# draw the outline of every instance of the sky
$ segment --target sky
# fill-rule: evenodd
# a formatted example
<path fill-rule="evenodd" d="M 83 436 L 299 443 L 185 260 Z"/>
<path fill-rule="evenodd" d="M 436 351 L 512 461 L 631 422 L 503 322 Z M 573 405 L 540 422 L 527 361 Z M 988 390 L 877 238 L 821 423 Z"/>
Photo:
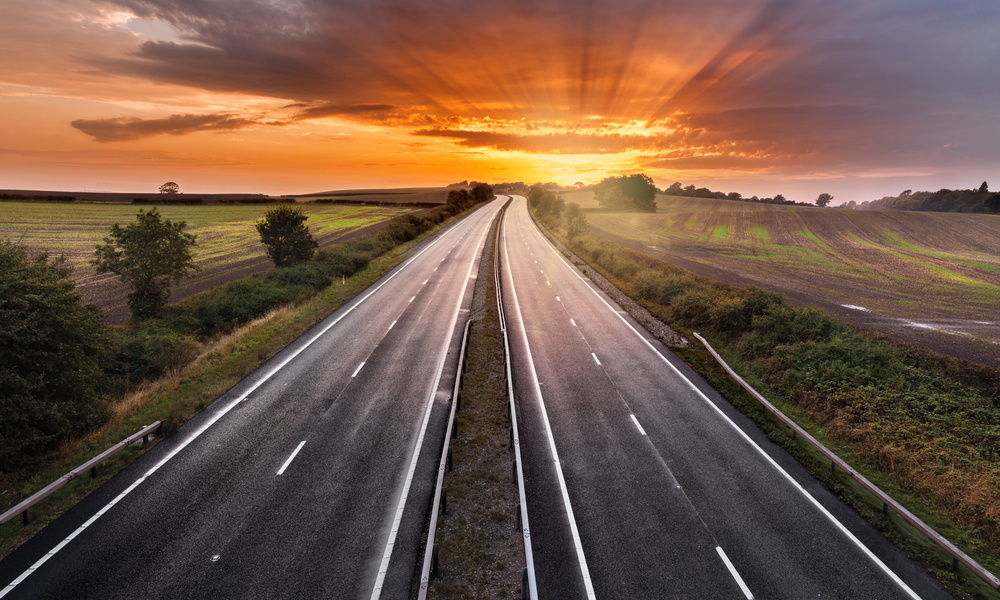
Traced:
<path fill-rule="evenodd" d="M 722 191 L 812 201 L 821 191 L 834 194 L 834 203 L 875 199 L 907 189 L 976 188 L 985 180 L 1000 191 L 1000 6 L 995 0 L 506 0 L 0 0 L 0 189 L 91 190 L 149 193 L 171 180 L 184 192 L 293 194 L 344 188 L 438 186 L 461 180 L 594 183 L 609 175 L 645 172 L 662 188 L 676 181 Z"/>

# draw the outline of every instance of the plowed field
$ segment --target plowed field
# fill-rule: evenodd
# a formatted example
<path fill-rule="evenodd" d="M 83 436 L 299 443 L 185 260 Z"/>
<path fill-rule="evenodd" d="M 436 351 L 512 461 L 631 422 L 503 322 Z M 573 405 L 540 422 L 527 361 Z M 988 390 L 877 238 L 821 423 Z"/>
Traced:
<path fill-rule="evenodd" d="M 1000 363 L 1000 216 L 899 211 L 862 211 L 762 205 L 722 200 L 659 196 L 657 214 L 593 212 L 586 215 L 594 233 L 710 278 L 738 285 L 751 284 L 783 293 L 795 304 L 818 306 L 852 324 L 880 331 L 896 339 L 998 368 Z M 572 199 L 587 207 L 586 198 Z"/>
<path fill-rule="evenodd" d="M 132 221 L 140 208 L 148 211 L 152 207 L 139 207 L 123 204 L 57 204 L 2 202 L 0 206 L 0 237 L 23 241 L 32 253 L 45 251 L 53 255 L 65 254 L 74 269 L 73 277 L 86 302 L 96 304 L 109 313 L 111 322 L 121 322 L 130 316 L 124 301 L 129 290 L 112 275 L 96 275 L 88 262 L 94 255 L 94 248 L 106 235 L 112 223 L 117 222 L 123 226 Z M 187 231 L 199 236 L 194 251 L 196 264 L 202 269 L 194 278 L 184 279 L 172 289 L 171 301 L 175 301 L 211 287 L 270 268 L 272 264 L 265 255 L 254 225 L 268 209 L 266 205 L 213 205 L 159 207 L 158 212 L 172 221 L 187 221 Z M 396 216 L 419 210 L 411 208 L 376 207 L 303 204 L 303 208 L 309 219 L 306 223 L 321 248 L 369 230 Z"/>

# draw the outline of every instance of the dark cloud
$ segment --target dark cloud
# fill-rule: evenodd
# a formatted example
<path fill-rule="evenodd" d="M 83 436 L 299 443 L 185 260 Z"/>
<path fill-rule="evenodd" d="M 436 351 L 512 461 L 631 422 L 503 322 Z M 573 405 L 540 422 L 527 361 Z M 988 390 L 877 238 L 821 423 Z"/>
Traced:
<path fill-rule="evenodd" d="M 131 117 L 90 120 L 76 120 L 71 122 L 71 126 L 94 138 L 97 142 L 131 141 L 162 134 L 181 135 L 204 131 L 221 131 L 242 129 L 259 123 L 259 121 L 226 114 L 210 114 L 206 115 L 173 115 L 167 118 L 146 120 Z"/>
<path fill-rule="evenodd" d="M 450 130 L 441 129 L 426 129 L 416 131 L 413 135 L 455 140 L 459 146 L 474 148 L 492 148 L 500 150 L 550 154 L 609 154 L 625 152 L 631 150 L 651 150 L 670 146 L 672 136 L 660 135 L 594 134 L 584 134 L 572 132 L 524 135 L 485 131 Z"/>

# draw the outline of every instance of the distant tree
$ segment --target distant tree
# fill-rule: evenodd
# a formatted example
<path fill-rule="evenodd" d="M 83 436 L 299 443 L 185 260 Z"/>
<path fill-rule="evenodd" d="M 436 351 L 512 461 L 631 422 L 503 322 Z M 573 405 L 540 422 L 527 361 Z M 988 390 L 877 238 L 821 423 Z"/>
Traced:
<path fill-rule="evenodd" d="M 301 208 L 296 208 L 286 205 L 279 205 L 266 211 L 262 220 L 255 223 L 256 229 L 260 236 L 260 241 L 265 247 L 265 253 L 274 263 L 276 267 L 288 267 L 309 260 L 318 244 L 304 224 L 308 218 Z"/>
<path fill-rule="evenodd" d="M 815 204 L 820 207 L 826 207 L 832 201 L 834 197 L 828 193 L 821 193 L 815 201 Z"/>
<path fill-rule="evenodd" d="M 606 178 L 594 186 L 595 198 L 601 206 L 618 209 L 636 209 L 655 213 L 656 207 L 655 195 L 657 190 L 650 176 L 640 173 L 631 175 Z"/>
<path fill-rule="evenodd" d="M 199 269 L 194 264 L 190 249 L 196 245 L 196 235 L 184 232 L 186 222 L 171 223 L 169 219 L 164 220 L 154 207 L 148 213 L 140 209 L 135 221 L 123 228 L 117 223 L 113 224 L 103 244 L 97 245 L 95 251 L 96 258 L 89 262 L 96 267 L 96 273 L 115 272 L 133 290 L 128 294 L 127 303 L 134 319 L 141 320 L 156 316 L 168 300 L 171 284 Z"/>
<path fill-rule="evenodd" d="M 728 199 L 736 201 L 739 201 L 743 199 L 741 193 L 737 192 L 730 192 L 727 196 Z"/>
<path fill-rule="evenodd" d="M 170 194 L 170 195 L 179 193 L 179 185 L 174 182 L 168 182 L 163 184 L 159 188 L 159 192 L 162 194 Z"/>
<path fill-rule="evenodd" d="M 561 215 L 565 205 L 565 203 L 562 197 L 538 185 L 534 185 L 529 191 L 528 196 L 529 205 L 533 208 L 536 215 L 540 218 L 546 217 L 557 218 Z"/>
<path fill-rule="evenodd" d="M 578 203 L 570 202 L 566 204 L 565 213 L 568 226 L 568 237 L 573 238 L 587 232 L 589 228 L 586 221 L 586 217 Z"/>
<path fill-rule="evenodd" d="M 844 206 L 845 208 L 853 210 L 857 208 L 857 204 L 856 201 L 852 200 L 845 205 Z"/>
<path fill-rule="evenodd" d="M 912 194 L 912 190 L 910 189 L 906 189 L 908 190 L 904 190 L 900 195 L 900 197 L 907 197 L 911 195 Z"/>
<path fill-rule="evenodd" d="M 980 193 L 985 193 L 989 191 L 988 188 L 988 184 L 985 180 L 977 191 Z"/>
<path fill-rule="evenodd" d="M 67 265 L 64 256 L 54 259 L 45 254 L 30 259 L 24 246 L 3 239 L 0 243 L 0 472 L 10 472 L 31 462 L 40 454 L 55 447 L 60 440 L 73 431 L 95 424 L 104 411 L 101 390 L 104 378 L 101 366 L 111 352 L 107 332 L 103 324 L 103 315 L 95 306 L 84 306 L 71 277 L 72 268 Z"/>
<path fill-rule="evenodd" d="M 684 191 L 680 182 L 673 182 L 664 192 L 668 195 L 672 195 L 679 196 L 684 194 Z"/>
<path fill-rule="evenodd" d="M 1000 192 L 991 194 L 991 196 L 984 200 L 983 205 L 985 212 L 992 213 L 1000 213 Z"/>
<path fill-rule="evenodd" d="M 782 195 L 778 194 L 773 198 L 773 202 L 778 204 L 785 203 L 787 202 L 786 198 Z"/>
<path fill-rule="evenodd" d="M 476 203 L 481 203 L 494 199 L 495 195 L 491 186 L 486 183 L 476 183 L 472 187 L 470 191 Z"/>

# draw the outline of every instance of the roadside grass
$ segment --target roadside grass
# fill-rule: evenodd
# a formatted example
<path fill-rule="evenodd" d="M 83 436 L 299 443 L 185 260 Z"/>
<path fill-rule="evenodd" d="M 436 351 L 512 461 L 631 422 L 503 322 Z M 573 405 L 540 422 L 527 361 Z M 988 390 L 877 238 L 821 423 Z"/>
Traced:
<path fill-rule="evenodd" d="M 549 226 L 559 240 L 660 320 L 681 332 L 699 331 L 748 382 L 838 455 L 993 573 L 1000 570 L 1000 373 L 917 351 L 840 324 L 817 309 L 794 309 L 778 294 L 716 283 L 627 248 L 587 235 L 567 239 L 564 224 Z M 702 348 L 692 347 L 674 350 L 740 410 L 752 418 L 770 438 L 787 449 L 817 477 L 913 558 L 920 560 L 949 591 L 961 597 L 1000 599 L 1000 595 L 964 568 L 952 572 L 950 557 L 894 515 L 881 515 L 881 506 L 843 473 L 830 471 L 830 463 L 791 434 L 737 386 Z"/>
<path fill-rule="evenodd" d="M 215 334 L 200 343 L 188 362 L 166 368 L 159 377 L 130 386 L 109 400 L 109 419 L 100 429 L 65 440 L 57 451 L 48 456 L 43 465 L 29 473 L 0 474 L 0 504 L 5 510 L 145 425 L 160 420 L 165 421 L 164 435 L 168 435 L 280 350 L 370 285 L 403 260 L 402 254 L 437 231 L 461 217 L 463 212 L 440 223 L 409 241 L 398 245 L 370 261 L 360 270 L 296 303 L 284 303 L 251 320 Z M 81 476 L 30 510 L 32 522 L 25 527 L 16 519 L 0 527 L 0 558 L 4 557 L 143 453 L 140 449 L 129 449 L 101 465 L 99 479 Z"/>

